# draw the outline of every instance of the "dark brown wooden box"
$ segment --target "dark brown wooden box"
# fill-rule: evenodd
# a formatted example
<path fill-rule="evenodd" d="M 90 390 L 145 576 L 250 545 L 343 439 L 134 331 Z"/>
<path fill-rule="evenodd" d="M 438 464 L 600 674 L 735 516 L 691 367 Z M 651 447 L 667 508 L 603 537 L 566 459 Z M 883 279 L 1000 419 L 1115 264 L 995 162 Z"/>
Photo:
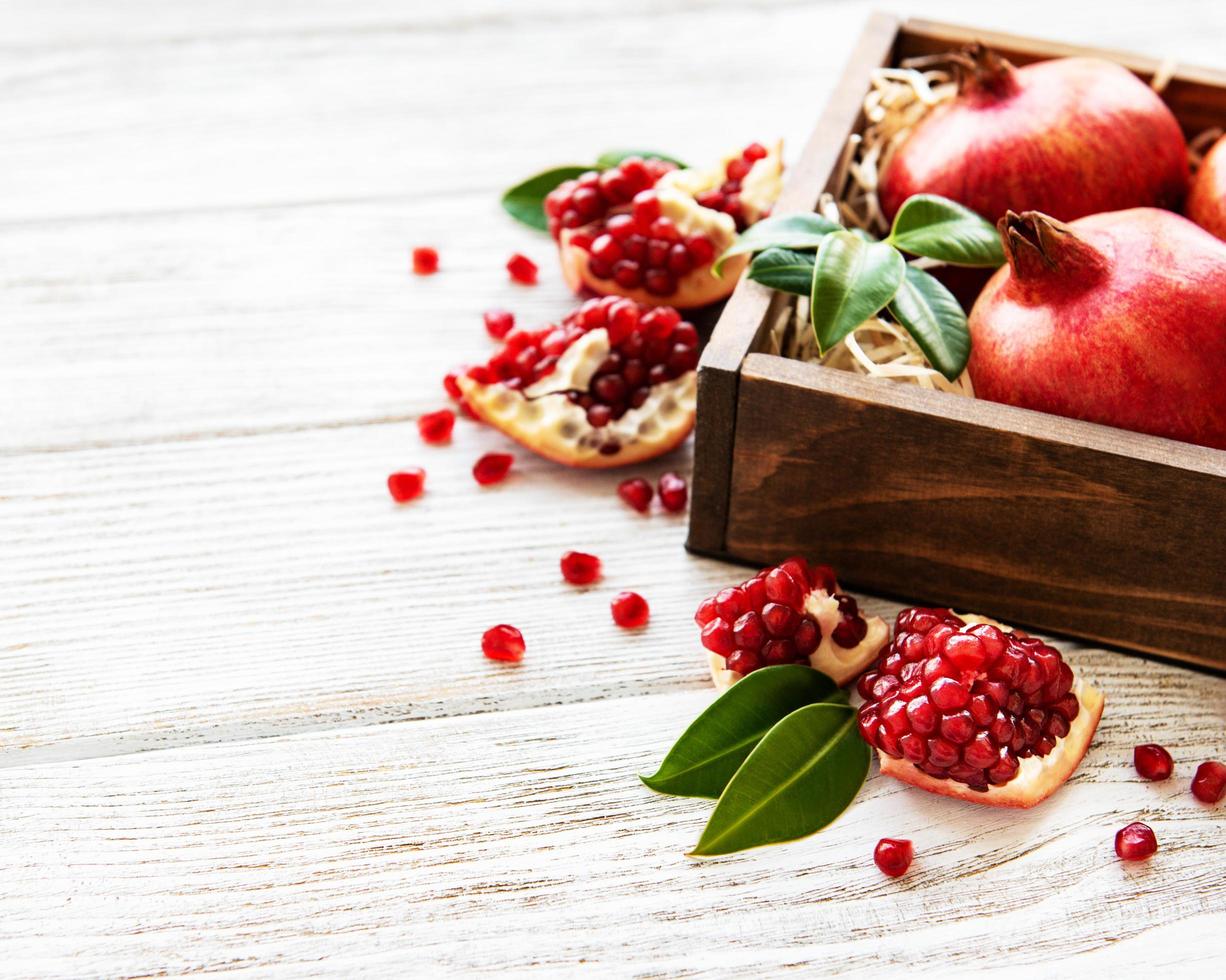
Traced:
<path fill-rule="evenodd" d="M 865 590 L 989 615 L 1008 621 L 1226 670 L 1226 452 L 866 377 L 763 353 L 768 325 L 793 299 L 743 279 L 722 313 L 700 365 L 693 501 L 688 547 L 699 553 L 766 565 L 796 552 L 835 565 L 845 583 Z M 960 27 L 872 16 L 824 113 L 792 174 L 774 213 L 810 211 L 830 185 L 847 137 L 863 125 L 860 109 L 872 68 L 980 40 L 1018 64 L 1070 54 L 1094 54 L 1116 60 L 1148 81 L 1160 63 L 1128 54 L 1066 46 Z M 1226 73 L 1181 67 L 1162 94 L 1190 136 L 1226 121 Z"/>

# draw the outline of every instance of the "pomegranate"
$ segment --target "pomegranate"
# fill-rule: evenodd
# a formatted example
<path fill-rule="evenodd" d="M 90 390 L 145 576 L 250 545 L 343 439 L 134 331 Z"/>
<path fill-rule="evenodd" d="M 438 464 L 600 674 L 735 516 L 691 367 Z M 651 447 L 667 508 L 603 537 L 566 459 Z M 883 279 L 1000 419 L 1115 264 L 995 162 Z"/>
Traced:
<path fill-rule="evenodd" d="M 652 499 L 654 492 L 649 482 L 642 478 L 630 478 L 621 482 L 617 488 L 617 492 L 620 498 L 639 513 L 647 513 Z"/>
<path fill-rule="evenodd" d="M 1218 448 L 1226 448 L 1226 303 L 1226 244 L 1178 215 L 1158 209 L 1142 208 L 1087 217 L 1066 225 L 1037 212 L 1010 213 L 998 224 L 1008 262 L 990 280 L 969 315 L 972 350 L 968 367 L 977 397 Z"/>
<path fill-rule="evenodd" d="M 898 614 L 893 641 L 876 664 L 859 679 L 858 690 L 865 700 L 859 712 L 859 729 L 865 740 L 878 749 L 881 772 L 935 793 L 997 806 L 1031 807 L 1049 796 L 1071 775 L 1086 752 L 1103 710 L 1102 693 L 1078 679 L 1057 650 L 1032 637 L 978 616 L 960 616 L 947 609 L 908 608 Z"/>
<path fill-rule="evenodd" d="M 591 171 L 559 185 L 544 200 L 550 230 L 558 242 L 563 275 L 569 286 L 577 292 L 584 288 L 601 295 L 619 294 L 646 305 L 666 304 L 683 309 L 701 307 L 729 296 L 748 260 L 744 255 L 728 261 L 718 278 L 712 272 L 713 261 L 734 242 L 737 232 L 768 214 L 782 187 L 781 144 L 769 149 L 756 143 L 729 157 L 713 170 L 679 169 L 663 160 L 631 158 L 602 173 Z"/>
<path fill-rule="evenodd" d="M 431 247 L 417 247 L 412 250 L 412 264 L 413 272 L 418 275 L 431 275 L 438 271 L 439 263 L 439 258 L 437 250 Z"/>
<path fill-rule="evenodd" d="M 1226 137 L 1221 137 L 1214 145 L 1202 161 L 1192 181 L 1186 204 L 1185 212 L 1190 219 L 1220 239 L 1226 239 Z"/>
<path fill-rule="evenodd" d="M 1173 760 L 1169 752 L 1162 746 L 1150 743 L 1138 745 L 1134 749 L 1134 765 L 1138 773 L 1142 778 L 1153 781 L 1165 780 L 1170 776 L 1173 770 Z"/>
<path fill-rule="evenodd" d="M 1155 834 L 1149 826 L 1140 822 L 1134 822 L 1118 831 L 1115 838 L 1115 849 L 1119 858 L 1129 861 L 1144 860 L 1156 853 L 1158 846 Z"/>
<path fill-rule="evenodd" d="M 1192 794 L 1200 801 L 1211 804 L 1215 804 L 1221 801 L 1226 794 L 1226 765 L 1218 761 L 1206 761 L 1199 765 L 1191 784 Z"/>
<path fill-rule="evenodd" d="M 712 680 L 719 689 L 727 688 L 745 675 L 761 667 L 792 663 L 807 664 L 829 675 L 839 686 L 851 682 L 877 655 L 888 640 L 888 628 L 880 617 L 864 618 L 854 598 L 839 591 L 833 570 L 826 566 L 811 566 L 802 558 L 791 558 L 701 602 L 694 619 L 701 629 L 701 643 L 707 651 Z"/>
<path fill-rule="evenodd" d="M 699 334 L 670 307 L 648 309 L 618 296 L 589 300 L 558 324 L 532 331 L 514 330 L 488 364 L 473 367 L 455 380 L 463 398 L 483 420 L 544 457 L 575 467 L 604 468 L 633 464 L 666 453 L 685 439 L 694 425 Z"/>
<path fill-rule="evenodd" d="M 579 585 L 592 584 L 600 578 L 602 565 L 600 560 L 596 555 L 574 551 L 567 551 L 561 556 L 560 565 L 562 576 L 569 583 Z"/>
<path fill-rule="evenodd" d="M 889 219 L 912 194 L 929 193 L 950 197 L 994 222 L 1010 210 L 1037 209 L 1066 221 L 1096 213 L 1140 206 L 1179 207 L 1190 179 L 1186 148 L 1179 123 L 1157 94 L 1125 68 L 1104 60 L 1082 57 L 1054 59 L 1016 68 L 993 52 L 976 45 L 949 57 L 959 69 L 959 93 L 925 117 L 886 163 L 879 185 L 880 205 Z"/>
<path fill-rule="evenodd" d="M 486 630 L 482 638 L 482 651 L 487 658 L 501 661 L 518 662 L 522 660 L 525 650 L 525 643 L 521 632 L 515 627 L 501 623 Z"/>
<path fill-rule="evenodd" d="M 424 469 L 414 467 L 407 470 L 393 473 L 387 478 L 388 491 L 396 503 L 404 503 L 419 497 L 423 491 L 426 474 Z"/>
<path fill-rule="evenodd" d="M 538 266 L 529 258 L 519 253 L 514 253 L 507 262 L 506 268 L 512 280 L 517 283 L 525 285 L 536 285 L 538 278 Z"/>
<path fill-rule="evenodd" d="M 641 595 L 631 591 L 624 591 L 617 594 L 611 602 L 611 612 L 614 622 L 620 627 L 629 629 L 642 627 L 647 624 L 649 616 L 649 605 Z"/>
<path fill-rule="evenodd" d="M 911 840 L 882 838 L 874 848 L 874 860 L 878 868 L 886 875 L 892 877 L 899 877 L 906 873 L 910 866 L 913 858 L 913 846 Z"/>

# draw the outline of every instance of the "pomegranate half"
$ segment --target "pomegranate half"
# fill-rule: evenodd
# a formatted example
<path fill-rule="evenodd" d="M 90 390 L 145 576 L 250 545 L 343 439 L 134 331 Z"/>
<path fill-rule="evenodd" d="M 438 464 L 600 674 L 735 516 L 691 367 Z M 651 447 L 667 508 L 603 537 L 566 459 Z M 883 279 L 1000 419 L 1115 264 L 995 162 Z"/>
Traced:
<path fill-rule="evenodd" d="M 1226 244 L 1184 218 L 1165 210 L 1143 208 L 1089 216 L 1066 225 L 1037 212 L 1010 214 L 998 224 L 1008 262 L 990 278 L 968 318 L 972 347 L 968 368 L 977 396 L 994 401 L 1219 448 L 1226 445 Z"/>
<path fill-rule="evenodd" d="M 840 686 L 850 683 L 875 659 L 889 638 L 889 629 L 880 617 L 863 617 L 854 598 L 841 592 L 833 571 L 829 566 L 811 566 L 802 558 L 791 558 L 703 601 L 695 615 L 715 687 L 725 689 L 747 674 L 762 667 L 793 663 L 806 664 L 829 675 Z"/>
<path fill-rule="evenodd" d="M 1066 221 L 1099 212 L 1142 206 L 1177 208 L 1183 201 L 1189 178 L 1186 146 L 1178 122 L 1157 94 L 1124 67 L 1106 60 L 1079 57 L 1048 60 L 1018 68 L 988 49 L 975 45 L 949 58 L 959 70 L 959 93 L 932 110 L 887 161 L 878 188 L 882 211 L 890 219 L 911 194 L 932 193 L 952 198 L 994 222 L 1008 210 L 1039 210 Z"/>
<path fill-rule="evenodd" d="M 681 310 L 701 307 L 729 296 L 748 260 L 744 255 L 728 261 L 718 278 L 712 272 L 713 263 L 734 241 L 738 232 L 768 214 L 781 189 L 781 143 L 769 149 L 756 143 L 722 161 L 715 170 L 681 169 L 660 160 L 631 158 L 602 173 L 592 171 L 562 184 L 546 197 L 545 207 L 550 229 L 557 240 L 564 279 L 573 290 L 623 296 L 645 305 L 670 305 Z"/>
<path fill-rule="evenodd" d="M 898 614 L 893 641 L 877 663 L 857 683 L 864 702 L 858 713 L 862 738 L 878 750 L 881 772 L 933 793 L 1001 807 L 1032 807 L 1049 796 L 1072 775 L 1087 750 L 1103 711 L 1103 694 L 1078 678 L 1056 649 L 1026 634 L 979 616 L 956 614 L 947 609 L 908 608 Z"/>
<path fill-rule="evenodd" d="M 682 442 L 694 426 L 699 333 L 671 307 L 645 308 L 618 296 L 586 301 L 557 325 L 550 324 L 535 331 L 513 330 L 506 338 L 505 345 L 485 364 L 472 367 L 455 379 L 460 395 L 476 416 L 540 455 L 566 465 L 587 468 L 608 468 L 633 464 L 664 454 Z"/>
<path fill-rule="evenodd" d="M 1217 141 L 1202 161 L 1192 181 L 1186 204 L 1185 214 L 1193 221 L 1220 239 L 1226 240 L 1226 135 Z"/>

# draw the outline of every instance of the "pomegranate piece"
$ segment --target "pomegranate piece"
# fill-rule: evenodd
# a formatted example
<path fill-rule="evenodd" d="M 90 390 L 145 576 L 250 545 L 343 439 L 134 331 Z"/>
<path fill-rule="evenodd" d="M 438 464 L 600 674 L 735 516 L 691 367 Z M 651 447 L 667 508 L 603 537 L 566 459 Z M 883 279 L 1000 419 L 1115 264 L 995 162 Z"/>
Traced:
<path fill-rule="evenodd" d="M 651 486 L 644 478 L 629 478 L 618 485 L 617 492 L 619 497 L 635 510 L 641 513 L 647 513 L 654 493 Z"/>
<path fill-rule="evenodd" d="M 418 468 L 411 468 L 406 470 L 393 473 L 387 478 L 387 484 L 390 495 L 398 503 L 404 503 L 419 497 L 423 491 L 426 474 L 424 469 Z"/>
<path fill-rule="evenodd" d="M 660 477 L 658 488 L 661 503 L 664 508 L 671 512 L 683 512 L 687 504 L 688 492 L 686 481 L 678 474 L 671 472 L 667 472 Z"/>
<path fill-rule="evenodd" d="M 573 551 L 567 551 L 562 556 L 560 562 L 561 572 L 565 580 L 571 584 L 584 585 L 593 583 L 601 577 L 601 561 L 597 556 L 585 553 Z"/>
<path fill-rule="evenodd" d="M 423 441 L 429 444 L 442 444 L 450 441 L 455 421 L 455 413 L 449 409 L 443 409 L 438 411 L 424 414 L 418 418 L 417 423 L 419 434 Z"/>
<path fill-rule="evenodd" d="M 417 275 L 431 275 L 438 271 L 439 263 L 439 258 L 437 250 L 431 247 L 417 247 L 412 250 L 412 264 L 413 272 Z"/>
<path fill-rule="evenodd" d="M 514 315 L 509 311 L 498 309 L 492 309 L 483 313 L 483 320 L 486 330 L 490 337 L 499 340 L 504 339 L 514 326 Z"/>
<path fill-rule="evenodd" d="M 1086 752 L 1102 712 L 1102 693 L 1078 680 L 1057 649 L 1021 632 L 975 617 L 961 617 L 947 609 L 909 608 L 898 613 L 894 638 L 875 665 L 860 678 L 857 689 L 865 700 L 858 717 L 861 736 L 878 750 L 882 772 L 935 793 L 997 806 L 1030 807 L 1042 801 L 1068 779 Z"/>
<path fill-rule="evenodd" d="M 694 619 L 701 629 L 700 642 L 707 651 L 713 682 L 723 689 L 760 667 L 791 663 L 806 664 L 824 672 L 841 685 L 851 682 L 878 654 L 889 638 L 888 626 L 878 617 L 865 619 L 853 598 L 840 592 L 833 572 L 828 566 L 811 566 L 802 558 L 792 558 L 733 587 L 727 588 L 701 603 Z M 858 623 L 851 631 L 844 630 L 844 641 L 853 635 L 859 638 L 851 643 L 839 642 L 839 629 L 851 621 Z"/>
<path fill-rule="evenodd" d="M 1154 781 L 1165 780 L 1173 773 L 1173 760 L 1169 752 L 1163 747 L 1156 744 L 1150 743 L 1135 746 L 1134 751 L 1134 765 L 1139 775 L 1145 779 Z"/>
<path fill-rule="evenodd" d="M 646 625 L 649 617 L 649 607 L 645 599 L 640 595 L 631 591 L 625 591 L 617 594 L 611 602 L 611 611 L 614 622 L 622 628 L 638 628 Z"/>
<path fill-rule="evenodd" d="M 1218 761 L 1207 761 L 1200 764 L 1193 778 L 1191 785 L 1192 794 L 1200 801 L 1210 804 L 1215 804 L 1221 801 L 1226 793 L 1226 765 Z"/>
<path fill-rule="evenodd" d="M 525 643 L 521 632 L 515 627 L 501 623 L 486 630 L 482 637 L 482 649 L 485 656 L 490 659 L 509 662 L 521 662 L 525 651 Z"/>
<path fill-rule="evenodd" d="M 480 457 L 474 465 L 472 470 L 473 476 L 477 483 L 484 486 L 498 483 L 504 480 L 511 469 L 514 459 L 512 455 L 503 453 L 487 453 Z"/>
<path fill-rule="evenodd" d="M 529 258 L 519 253 L 514 253 L 506 263 L 507 270 L 512 280 L 523 285 L 536 285 L 538 277 L 538 266 Z"/>
<path fill-rule="evenodd" d="M 1120 859 L 1128 861 L 1144 860 L 1156 853 L 1158 846 L 1155 834 L 1149 826 L 1141 822 L 1134 822 L 1119 830 L 1115 837 L 1115 851 Z"/>
<path fill-rule="evenodd" d="M 878 868 L 886 875 L 892 877 L 899 877 L 906 873 L 910 866 L 913 858 L 913 846 L 911 840 L 883 838 L 879 841 L 874 850 L 874 860 Z"/>
<path fill-rule="evenodd" d="M 558 323 L 535 330 L 514 329 L 487 363 L 471 367 L 455 381 L 462 395 L 482 419 L 546 458 L 577 467 L 606 468 L 633 464 L 665 453 L 685 439 L 694 425 L 698 332 L 669 307 L 646 308 L 616 296 L 587 301 Z"/>

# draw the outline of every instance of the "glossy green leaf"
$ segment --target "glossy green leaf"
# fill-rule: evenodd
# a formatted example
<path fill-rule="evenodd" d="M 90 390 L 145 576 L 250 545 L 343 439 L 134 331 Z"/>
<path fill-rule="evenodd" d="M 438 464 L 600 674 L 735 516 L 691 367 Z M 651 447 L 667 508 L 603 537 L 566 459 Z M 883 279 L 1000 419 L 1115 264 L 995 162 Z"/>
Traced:
<path fill-rule="evenodd" d="M 808 297 L 811 292 L 814 262 L 814 254 L 779 248 L 770 248 L 757 255 L 750 264 L 747 274 L 749 278 L 770 288 Z"/>
<path fill-rule="evenodd" d="M 938 280 L 922 270 L 908 264 L 904 281 L 889 304 L 889 312 L 914 338 L 932 365 L 952 382 L 965 370 L 970 351 L 970 338 L 966 316 L 955 296 Z"/>
<path fill-rule="evenodd" d="M 896 214 L 888 241 L 902 251 L 957 265 L 995 268 L 1003 264 L 1005 260 L 999 233 L 993 225 L 968 208 L 941 196 L 921 194 L 908 198 Z"/>
<path fill-rule="evenodd" d="M 679 168 L 685 169 L 688 165 L 674 157 L 656 151 L 644 150 L 611 150 L 603 153 L 597 158 L 596 169 L 604 170 L 615 166 L 628 157 L 652 158 L 675 164 Z"/>
<path fill-rule="evenodd" d="M 846 702 L 846 696 L 828 676 L 806 666 L 787 665 L 760 669 L 747 675 L 722 694 L 687 728 L 667 754 L 658 771 L 653 776 L 641 776 L 642 782 L 654 791 L 673 795 L 718 798 L 737 769 L 766 733 L 779 721 L 800 707 L 827 700 Z"/>
<path fill-rule="evenodd" d="M 713 270 L 718 276 L 724 262 L 733 256 L 750 252 L 760 252 L 773 247 L 785 248 L 795 250 L 817 249 L 826 235 L 841 228 L 837 223 L 815 213 L 808 213 L 766 218 L 747 228 L 729 248 L 718 258 Z"/>
<path fill-rule="evenodd" d="M 800 708 L 776 724 L 759 743 L 727 785 L 691 856 L 712 856 L 803 838 L 827 826 L 844 811 L 860 790 L 869 769 L 869 747 L 859 735 L 855 710 L 847 705 L 819 703 Z"/>
<path fill-rule="evenodd" d="M 857 326 L 880 311 L 893 297 L 904 278 L 906 264 L 898 250 L 886 242 L 871 243 L 846 230 L 827 235 L 816 254 L 810 297 L 810 315 L 820 351 L 827 352 Z"/>
<path fill-rule="evenodd" d="M 554 168 L 535 175 L 506 191 L 501 200 L 502 207 L 516 220 L 540 231 L 546 231 L 548 227 L 543 207 L 543 202 L 548 193 L 564 181 L 578 176 L 593 168 L 574 165 Z"/>

